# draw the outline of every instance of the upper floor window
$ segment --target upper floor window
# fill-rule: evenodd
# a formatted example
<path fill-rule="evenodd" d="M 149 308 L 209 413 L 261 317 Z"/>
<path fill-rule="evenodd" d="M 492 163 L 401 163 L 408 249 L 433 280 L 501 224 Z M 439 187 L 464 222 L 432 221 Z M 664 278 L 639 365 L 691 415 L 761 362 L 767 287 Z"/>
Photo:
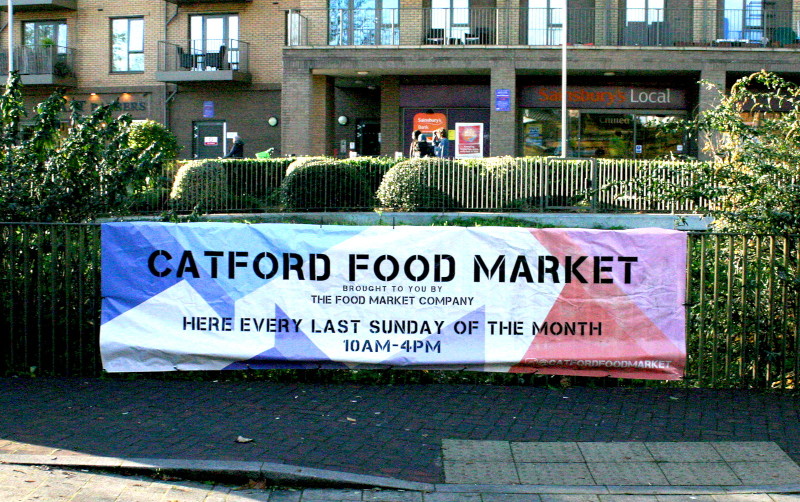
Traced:
<path fill-rule="evenodd" d="M 399 41 L 399 0 L 367 0 L 363 1 L 351 0 L 330 0 L 329 7 L 329 45 L 397 45 Z"/>
<path fill-rule="evenodd" d="M 111 20 L 111 45 L 112 49 L 111 66 L 111 72 L 140 72 L 144 71 L 144 18 L 119 18 Z"/>
<path fill-rule="evenodd" d="M 239 62 L 239 14 L 206 14 L 204 15 L 191 15 L 190 20 L 190 27 L 191 53 L 196 58 L 200 58 L 198 63 L 205 69 L 237 69 Z"/>
<path fill-rule="evenodd" d="M 561 43 L 563 23 L 564 4 L 564 0 L 530 0 L 528 12 L 528 44 L 533 45 L 557 45 Z"/>
<path fill-rule="evenodd" d="M 23 45 L 33 47 L 57 47 L 57 53 L 65 53 L 67 50 L 67 25 L 65 20 L 57 20 L 55 21 L 36 21 L 23 23 Z"/>
<path fill-rule="evenodd" d="M 763 3 L 759 0 L 724 0 L 723 39 L 736 40 L 761 41 L 764 36 L 764 22 Z"/>

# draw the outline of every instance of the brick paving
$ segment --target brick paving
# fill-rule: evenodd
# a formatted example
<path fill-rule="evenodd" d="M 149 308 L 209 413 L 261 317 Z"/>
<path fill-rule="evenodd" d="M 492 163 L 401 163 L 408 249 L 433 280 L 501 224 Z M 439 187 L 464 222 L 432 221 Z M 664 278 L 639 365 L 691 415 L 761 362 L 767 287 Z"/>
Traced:
<path fill-rule="evenodd" d="M 564 390 L 544 388 L 459 385 L 397 385 L 391 386 L 282 384 L 259 382 L 166 381 L 151 379 L 90 379 L 0 378 L 0 454 L 74 454 L 135 458 L 171 458 L 271 462 L 430 483 L 444 483 L 441 449 L 443 439 L 556 442 L 773 441 L 796 462 L 800 460 L 800 395 L 743 391 L 636 388 L 569 388 Z M 235 440 L 240 436 L 254 441 L 240 443 Z"/>

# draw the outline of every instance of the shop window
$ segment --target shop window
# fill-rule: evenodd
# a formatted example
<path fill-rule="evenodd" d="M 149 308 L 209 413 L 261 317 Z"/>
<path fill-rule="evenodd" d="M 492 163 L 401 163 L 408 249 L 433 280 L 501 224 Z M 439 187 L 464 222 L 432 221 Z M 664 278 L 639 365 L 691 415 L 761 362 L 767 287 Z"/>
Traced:
<path fill-rule="evenodd" d="M 370 0 L 359 2 L 352 0 L 330 0 L 329 7 L 329 45 L 399 45 L 399 0 Z"/>
<path fill-rule="evenodd" d="M 111 68 L 111 72 L 140 72 L 144 71 L 144 18 L 119 18 L 111 20 L 111 45 L 112 49 Z"/>
<path fill-rule="evenodd" d="M 594 111 L 582 111 L 571 109 L 569 113 L 568 133 L 569 157 L 598 158 L 627 158 L 650 159 L 685 153 L 683 137 L 680 133 L 667 131 L 663 126 L 667 123 L 679 118 L 679 116 L 666 114 L 661 115 L 651 114 L 613 113 Z M 522 110 L 522 155 L 527 156 L 547 156 L 560 155 L 561 113 L 559 109 L 545 109 L 534 108 Z"/>

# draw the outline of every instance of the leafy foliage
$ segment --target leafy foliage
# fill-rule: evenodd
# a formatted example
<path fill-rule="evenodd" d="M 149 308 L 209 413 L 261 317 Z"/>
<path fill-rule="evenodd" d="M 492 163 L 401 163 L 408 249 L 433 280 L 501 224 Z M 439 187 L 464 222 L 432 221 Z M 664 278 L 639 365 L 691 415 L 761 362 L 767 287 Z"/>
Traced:
<path fill-rule="evenodd" d="M 67 100 L 58 91 L 36 107 L 32 125 L 22 131 L 21 122 L 25 114 L 19 77 L 12 72 L 0 102 L 0 218 L 7 221 L 60 221 L 73 222 L 91 219 L 101 214 L 125 212 L 133 202 L 135 195 L 148 185 L 150 175 L 168 157 L 164 151 L 145 144 L 132 145 L 130 140 L 131 120 L 127 115 L 113 118 L 113 105 L 100 106 L 91 115 L 83 116 L 70 104 L 70 123 L 65 135 L 61 129 L 61 113 L 68 105 Z"/>
<path fill-rule="evenodd" d="M 370 208 L 374 207 L 374 196 L 367 180 L 356 167 L 331 159 L 305 162 L 298 166 L 291 164 L 281 186 L 281 200 L 285 210 L 291 211 L 352 210 Z"/>
<path fill-rule="evenodd" d="M 628 194 L 655 193 L 661 200 L 686 201 L 697 203 L 700 210 L 714 217 L 714 230 L 753 233 L 774 233 L 787 234 L 800 232 L 800 113 L 800 86 L 764 71 L 739 79 L 726 94 L 720 91 L 718 105 L 693 119 L 674 124 L 687 134 L 696 134 L 710 160 L 696 163 L 674 163 L 658 164 L 627 183 Z"/>

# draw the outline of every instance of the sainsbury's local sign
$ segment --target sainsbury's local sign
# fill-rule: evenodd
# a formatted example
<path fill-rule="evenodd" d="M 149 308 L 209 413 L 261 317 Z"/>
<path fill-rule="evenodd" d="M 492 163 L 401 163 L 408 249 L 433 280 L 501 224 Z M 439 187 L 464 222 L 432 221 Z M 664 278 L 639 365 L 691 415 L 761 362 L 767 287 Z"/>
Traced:
<path fill-rule="evenodd" d="M 638 108 L 655 109 L 684 109 L 686 105 L 686 94 L 684 89 L 616 86 L 602 86 L 598 87 L 582 86 L 569 86 L 567 92 L 567 103 L 569 107 L 585 108 L 632 109 Z M 520 106 L 525 108 L 550 107 L 560 106 L 562 95 L 561 86 L 532 86 L 522 89 L 520 99 Z"/>

